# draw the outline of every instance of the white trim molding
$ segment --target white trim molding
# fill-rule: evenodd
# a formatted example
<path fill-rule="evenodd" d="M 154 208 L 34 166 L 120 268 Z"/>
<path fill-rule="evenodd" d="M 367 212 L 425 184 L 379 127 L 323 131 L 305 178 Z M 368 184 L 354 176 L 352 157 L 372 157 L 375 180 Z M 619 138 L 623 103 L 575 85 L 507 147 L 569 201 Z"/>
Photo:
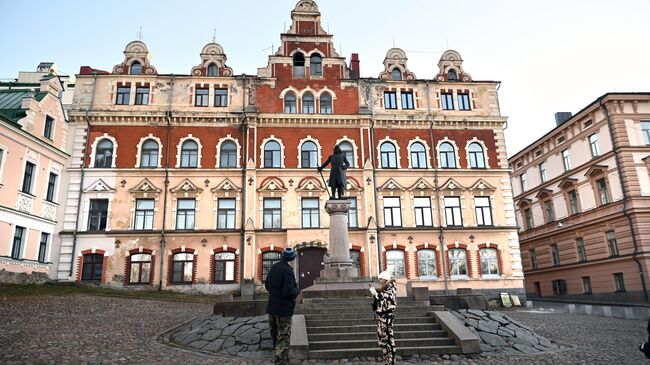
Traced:
<path fill-rule="evenodd" d="M 89 167 L 94 168 L 96 152 L 97 145 L 101 140 L 106 139 L 110 140 L 113 144 L 113 150 L 111 168 L 116 168 L 116 160 L 117 156 L 116 152 L 118 145 L 116 139 L 105 132 L 103 135 L 96 137 L 92 144 L 91 149 L 90 162 Z"/>
<path fill-rule="evenodd" d="M 425 140 L 419 138 L 417 135 L 414 139 L 410 140 L 407 147 L 408 155 L 407 157 L 409 162 L 409 168 L 413 168 L 413 163 L 411 159 L 411 146 L 415 143 L 419 143 L 423 145 L 425 149 L 426 157 L 426 168 L 431 168 L 431 152 L 430 148 L 428 144 Z"/>
<path fill-rule="evenodd" d="M 160 168 L 162 159 L 162 150 L 163 146 L 161 140 L 157 137 L 150 133 L 146 137 L 142 137 L 136 147 L 136 161 L 135 168 L 140 168 L 142 148 L 143 143 L 148 140 L 154 140 L 158 145 L 157 165 L 154 167 Z"/>
<path fill-rule="evenodd" d="M 220 168 L 220 163 L 221 145 L 227 141 L 231 141 L 235 143 L 237 149 L 236 168 L 241 168 L 241 146 L 237 138 L 232 137 L 230 133 L 224 137 L 220 138 L 217 144 L 216 148 L 216 152 L 215 159 L 216 163 L 215 168 Z"/>
<path fill-rule="evenodd" d="M 197 164 L 196 168 L 201 168 L 202 150 L 202 145 L 199 138 L 195 137 L 191 134 L 188 134 L 187 136 L 180 139 L 177 146 L 176 163 L 175 168 L 181 168 L 181 156 L 182 146 L 184 142 L 188 140 L 192 140 L 196 142 L 198 146 Z"/>
<path fill-rule="evenodd" d="M 395 146 L 396 150 L 396 155 L 397 169 L 401 168 L 401 160 L 400 147 L 397 141 L 387 136 L 380 140 L 378 142 L 376 147 L 377 151 L 377 166 L 381 169 L 393 169 L 391 168 L 386 168 L 382 167 L 381 160 L 381 145 L 385 142 L 389 142 L 393 144 Z"/>

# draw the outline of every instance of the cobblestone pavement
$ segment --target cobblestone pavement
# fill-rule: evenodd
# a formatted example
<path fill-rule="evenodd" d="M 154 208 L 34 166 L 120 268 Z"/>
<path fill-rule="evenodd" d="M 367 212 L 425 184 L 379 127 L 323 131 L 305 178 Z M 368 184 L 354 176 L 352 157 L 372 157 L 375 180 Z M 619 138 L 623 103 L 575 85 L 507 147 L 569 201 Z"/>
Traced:
<path fill-rule="evenodd" d="M 176 364 L 271 365 L 269 361 L 253 360 L 206 355 L 163 345 L 154 339 L 158 334 L 192 318 L 211 314 L 212 305 L 204 304 L 80 295 L 30 298 L 0 302 L 0 364 Z M 512 318 L 532 327 L 538 334 L 574 347 L 565 351 L 532 355 L 517 354 L 479 355 L 468 358 L 461 356 L 434 357 L 427 359 L 399 359 L 398 364 L 539 364 L 609 364 L 650 364 L 636 348 L 646 335 L 646 322 L 610 318 L 565 314 L 536 313 L 523 311 L 506 313 Z M 367 359 L 345 359 L 347 364 L 378 364 Z M 322 364 L 341 363 L 344 361 L 324 362 L 311 360 L 306 364 Z"/>

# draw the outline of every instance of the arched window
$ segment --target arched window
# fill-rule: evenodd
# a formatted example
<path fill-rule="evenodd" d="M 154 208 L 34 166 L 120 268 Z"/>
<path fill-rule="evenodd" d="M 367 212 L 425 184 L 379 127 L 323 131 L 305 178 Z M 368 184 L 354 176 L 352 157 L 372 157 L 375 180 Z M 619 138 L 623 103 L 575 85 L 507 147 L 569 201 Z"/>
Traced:
<path fill-rule="evenodd" d="M 451 143 L 445 142 L 440 145 L 439 149 L 440 155 L 440 166 L 443 168 L 456 168 L 455 150 Z"/>
<path fill-rule="evenodd" d="M 266 143 L 264 147 L 264 168 L 281 168 L 281 151 L 280 144 L 276 141 L 273 140 Z"/>
<path fill-rule="evenodd" d="M 191 284 L 193 280 L 193 275 L 194 257 L 193 253 L 181 252 L 173 255 L 173 262 L 172 283 L 177 284 Z"/>
<path fill-rule="evenodd" d="M 297 52 L 293 57 L 293 77 L 296 78 L 304 78 L 305 76 L 305 58 L 303 54 L 299 52 Z"/>
<path fill-rule="evenodd" d="M 313 54 L 310 58 L 310 75 L 313 76 L 322 76 L 323 72 L 322 71 L 322 59 L 320 55 L 318 54 Z"/>
<path fill-rule="evenodd" d="M 222 143 L 220 147 L 220 155 L 219 168 L 233 168 L 237 167 L 237 146 L 234 141 L 229 140 Z"/>
<path fill-rule="evenodd" d="M 141 75 L 142 71 L 142 65 L 137 61 L 135 61 L 131 64 L 130 69 L 130 74 L 133 75 Z"/>
<path fill-rule="evenodd" d="M 181 149 L 181 162 L 180 167 L 189 168 L 196 168 L 198 165 L 198 145 L 195 141 L 191 140 L 186 140 L 188 141 L 183 142 Z"/>
<path fill-rule="evenodd" d="M 103 263 L 103 258 L 104 258 L 102 254 L 88 254 L 83 256 L 83 263 L 81 279 L 83 281 L 100 281 L 102 277 Z"/>
<path fill-rule="evenodd" d="M 147 168 L 154 168 L 158 166 L 158 157 L 159 147 L 157 142 L 152 139 L 148 139 L 143 143 L 141 148 L 140 167 Z"/>
<path fill-rule="evenodd" d="M 403 80 L 402 79 L 402 73 L 400 69 L 396 67 L 392 69 L 391 74 L 391 79 L 397 81 Z"/>
<path fill-rule="evenodd" d="M 280 252 L 276 252 L 270 251 L 271 252 L 266 252 L 262 254 L 262 280 L 264 281 L 269 272 L 271 268 L 275 263 L 280 262 L 281 256 Z"/>
<path fill-rule="evenodd" d="M 484 152 L 482 147 L 479 143 L 473 142 L 468 146 L 469 160 L 470 164 L 470 168 L 485 168 Z"/>
<path fill-rule="evenodd" d="M 380 148 L 381 158 L 381 168 L 397 168 L 397 158 L 396 149 L 394 145 L 389 142 L 383 142 Z"/>
<path fill-rule="evenodd" d="M 499 270 L 497 250 L 493 248 L 482 248 L 479 252 L 481 267 L 481 272 L 482 276 L 499 275 Z"/>
<path fill-rule="evenodd" d="M 457 276 L 467 276 L 467 267 L 466 250 L 458 248 L 454 248 L 449 250 L 449 261 L 450 273 L 452 277 Z"/>
<path fill-rule="evenodd" d="M 352 260 L 353 267 L 357 268 L 359 271 L 360 273 L 361 267 L 360 258 L 361 252 L 358 250 L 354 249 L 350 249 L 349 251 L 351 260 Z"/>
<path fill-rule="evenodd" d="M 350 167 L 354 168 L 355 166 L 354 152 L 353 147 L 351 143 L 347 141 L 342 141 L 344 142 L 339 143 L 339 147 L 344 155 L 348 161 L 350 165 Z"/>
<path fill-rule="evenodd" d="M 129 284 L 149 284 L 151 277 L 151 266 L 152 258 L 151 254 L 146 254 L 135 254 L 131 255 L 129 259 L 130 263 L 129 274 Z"/>
<path fill-rule="evenodd" d="M 427 168 L 427 159 L 426 152 L 425 148 L 422 143 L 416 142 L 411 144 L 410 148 L 411 160 L 411 168 L 420 168 L 422 169 Z"/>
<path fill-rule="evenodd" d="M 328 93 L 326 92 L 320 95 L 320 113 L 323 114 L 332 114 L 332 96 Z"/>
<path fill-rule="evenodd" d="M 417 251 L 418 272 L 419 278 L 437 278 L 436 258 L 436 254 L 434 250 L 430 249 L 422 249 Z"/>
<path fill-rule="evenodd" d="M 235 282 L 235 253 L 229 252 L 222 252 L 214 254 L 214 283 L 231 282 Z"/>
<path fill-rule="evenodd" d="M 406 275 L 405 268 L 404 251 L 400 250 L 387 250 L 386 253 L 386 270 L 390 272 L 395 277 L 405 277 Z"/>
<path fill-rule="evenodd" d="M 458 79 L 457 73 L 454 69 L 450 69 L 448 72 L 448 76 L 447 80 L 450 81 L 457 81 Z"/>
<path fill-rule="evenodd" d="M 207 70 L 207 76 L 219 76 L 219 72 L 218 67 L 216 64 L 212 63 L 208 65 Z"/>
<path fill-rule="evenodd" d="M 285 104 L 284 108 L 284 112 L 287 113 L 297 113 L 297 101 L 295 93 L 291 92 L 287 92 L 284 99 Z"/>
<path fill-rule="evenodd" d="M 113 148 L 114 146 L 112 141 L 108 139 L 103 139 L 98 142 L 96 149 L 94 167 L 101 168 L 108 168 L 112 167 L 113 161 Z"/>
<path fill-rule="evenodd" d="M 303 95 L 302 100 L 302 113 L 308 114 L 312 114 L 315 113 L 315 105 L 314 96 L 312 93 L 308 92 Z"/>
<path fill-rule="evenodd" d="M 301 149 L 301 168 L 313 168 L 318 167 L 319 163 L 318 158 L 318 152 L 317 145 L 311 141 L 307 141 L 302 144 Z"/>

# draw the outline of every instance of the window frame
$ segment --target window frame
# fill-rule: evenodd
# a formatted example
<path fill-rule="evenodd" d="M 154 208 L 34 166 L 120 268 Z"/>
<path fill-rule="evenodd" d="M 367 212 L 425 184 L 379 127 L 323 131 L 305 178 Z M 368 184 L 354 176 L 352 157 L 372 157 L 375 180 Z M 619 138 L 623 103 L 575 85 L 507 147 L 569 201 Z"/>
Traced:
<path fill-rule="evenodd" d="M 605 176 L 595 180 L 594 182 L 596 186 L 596 197 L 597 197 L 596 201 L 599 207 L 609 204 L 611 201 L 609 190 L 609 187 L 607 181 Z"/>
<path fill-rule="evenodd" d="M 58 175 L 55 173 L 50 171 L 49 174 L 48 179 L 48 183 L 46 191 L 45 200 L 46 201 L 51 203 L 55 203 L 55 201 L 57 190 Z"/>
<path fill-rule="evenodd" d="M 461 198 L 457 196 L 444 196 L 443 201 L 444 201 L 445 221 L 445 225 L 448 227 L 463 227 L 463 219 Z M 459 204 L 450 206 L 448 204 L 448 200 L 450 203 L 453 199 Z M 455 221 L 458 217 L 459 222 Z M 451 224 L 449 223 L 451 219 Z"/>
<path fill-rule="evenodd" d="M 284 113 L 287 114 L 297 114 L 297 98 L 296 94 L 292 91 L 290 91 L 285 94 L 283 99 L 284 103 Z"/>
<path fill-rule="evenodd" d="M 620 254 L 615 230 L 610 230 L 606 232 L 605 231 L 608 251 L 609 255 L 608 257 L 618 257 Z"/>
<path fill-rule="evenodd" d="M 178 285 L 182 285 L 193 284 L 195 266 L 194 268 L 194 258 L 195 256 L 193 252 L 177 252 L 172 255 L 172 273 L 171 284 Z M 186 280 L 187 271 L 186 266 L 190 265 L 190 279 Z M 180 259 L 175 259 L 180 255 L 184 255 L 182 260 Z M 180 280 L 176 280 L 178 279 L 177 273 L 181 274 L 180 275 Z M 180 265 L 180 270 L 176 269 Z"/>
<path fill-rule="evenodd" d="M 437 253 L 434 249 L 428 248 L 420 249 L 416 252 L 417 257 L 418 271 L 418 278 L 427 280 L 438 279 L 438 272 Z M 422 275 L 422 273 L 431 273 L 431 265 L 433 270 L 433 275 Z M 427 254 L 432 253 L 432 257 L 421 257 L 421 255 Z M 423 271 L 422 266 L 425 266 Z"/>
<path fill-rule="evenodd" d="M 641 131 L 643 139 L 643 141 L 646 146 L 650 146 L 650 121 L 642 120 L 641 122 L 640 120 Z"/>
<path fill-rule="evenodd" d="M 14 232 L 12 241 L 12 245 L 11 258 L 15 260 L 21 260 L 22 249 L 25 242 L 25 236 L 28 228 L 16 225 L 14 229 Z"/>
<path fill-rule="evenodd" d="M 386 271 L 391 272 L 394 278 L 403 278 L 407 276 L 406 263 L 406 252 L 401 249 L 389 249 L 385 251 L 386 263 Z M 392 253 L 397 253 L 401 254 L 401 258 L 393 257 L 389 257 Z"/>
<path fill-rule="evenodd" d="M 453 93 L 451 92 L 441 92 L 440 95 L 441 106 L 441 110 L 455 110 L 453 97 Z"/>
<path fill-rule="evenodd" d="M 97 141 L 95 149 L 94 163 L 93 168 L 112 168 L 113 164 L 115 144 L 111 139 L 107 138 L 102 138 Z M 106 143 L 110 144 L 110 148 L 105 145 L 103 146 L 101 145 Z"/>
<path fill-rule="evenodd" d="M 104 255 L 97 253 L 90 253 L 82 256 L 82 271 L 80 276 L 82 281 L 87 281 L 96 282 L 102 280 L 103 272 L 103 267 Z M 90 276 L 86 276 L 88 266 L 90 269 Z M 97 265 L 101 270 L 97 273 Z M 90 262 L 85 262 L 88 257 Z"/>
<path fill-rule="evenodd" d="M 121 86 L 123 87 L 117 87 L 116 94 L 116 99 L 115 104 L 118 105 L 129 105 L 130 101 L 131 87 Z"/>
<path fill-rule="evenodd" d="M 237 168 L 238 162 L 237 154 L 238 152 L 238 147 L 236 143 L 232 140 L 225 140 L 220 144 L 219 149 L 219 168 Z"/>
<path fill-rule="evenodd" d="M 139 168 L 157 168 L 158 166 L 159 151 L 160 147 L 158 143 L 155 139 L 149 138 L 142 142 L 140 149 L 140 161 Z M 155 143 L 155 147 L 151 147 L 153 142 L 154 145 Z M 149 146 L 146 145 L 149 144 Z"/>
<path fill-rule="evenodd" d="M 440 161 L 440 168 L 449 169 L 454 169 L 459 167 L 456 160 L 456 149 L 452 143 L 446 141 L 439 144 L 438 150 Z M 447 145 L 451 150 L 443 150 L 443 145 L 447 149 Z"/>
<path fill-rule="evenodd" d="M 47 248 L 48 244 L 50 241 L 50 233 L 45 232 L 41 232 L 41 234 L 39 244 L 39 248 L 37 260 L 40 263 L 46 263 Z"/>
<path fill-rule="evenodd" d="M 402 227 L 403 225 L 401 213 L 401 197 L 388 196 L 382 197 L 383 213 L 383 219 L 384 227 Z M 391 202 L 396 201 L 397 205 L 395 206 L 391 205 L 387 205 L 387 201 Z M 397 224 L 394 223 L 397 221 Z M 386 218 L 390 217 L 390 219 Z"/>
<path fill-rule="evenodd" d="M 532 270 L 536 270 L 538 268 L 538 264 L 536 250 L 534 249 L 530 249 L 529 251 L 531 262 L 531 266 Z"/>
<path fill-rule="evenodd" d="M 145 198 L 140 199 L 136 199 L 135 204 L 134 219 L 134 223 L 133 230 L 153 230 L 155 214 L 155 199 Z M 151 208 L 140 208 L 139 205 L 140 202 L 151 202 L 152 204 Z M 143 224 L 139 224 L 140 221 Z"/>
<path fill-rule="evenodd" d="M 302 95 L 301 100 L 301 108 L 302 114 L 315 114 L 316 110 L 316 105 L 315 99 L 316 101 L 314 94 L 310 92 L 306 92 Z"/>
<path fill-rule="evenodd" d="M 626 292 L 624 280 L 624 274 L 621 272 L 617 273 L 613 273 L 615 285 L 615 292 L 618 293 Z"/>
<path fill-rule="evenodd" d="M 491 247 L 486 247 L 479 249 L 479 257 L 481 268 L 481 277 L 493 278 L 500 277 L 501 270 L 499 263 L 499 253 L 497 248 Z M 494 257 L 484 257 L 484 253 L 489 252 L 494 252 Z M 491 264 L 496 265 L 496 272 L 493 274 Z M 486 268 L 488 269 L 486 274 Z"/>
<path fill-rule="evenodd" d="M 292 60 L 292 77 L 295 79 L 306 79 L 306 74 L 305 69 L 306 59 L 303 53 L 298 52 L 293 55 Z"/>
<path fill-rule="evenodd" d="M 265 168 L 282 168 L 282 146 L 278 141 L 274 140 L 269 140 L 264 144 L 263 153 L 264 157 L 263 166 Z M 269 146 L 273 143 L 277 145 L 277 149 L 269 150 Z M 275 162 L 277 158 L 277 163 Z"/>
<path fill-rule="evenodd" d="M 187 139 L 182 142 L 180 150 L 180 159 L 179 168 L 198 168 L 199 162 L 199 151 L 200 147 L 198 141 L 191 139 Z M 188 147 L 192 145 L 196 147 L 195 149 Z"/>
<path fill-rule="evenodd" d="M 317 53 L 313 53 L 310 57 L 310 77 L 322 77 L 323 75 L 322 61 L 322 57 Z"/>
<path fill-rule="evenodd" d="M 414 169 L 424 169 L 428 168 L 427 157 L 427 151 L 425 146 L 420 142 L 414 142 L 410 144 L 409 149 L 411 160 L 410 158 L 411 168 Z M 414 146 L 419 146 L 420 150 L 414 150 Z"/>
<path fill-rule="evenodd" d="M 538 168 L 539 168 L 540 178 L 542 183 L 544 183 L 548 181 L 548 179 L 546 167 L 546 161 L 539 163 Z"/>
<path fill-rule="evenodd" d="M 221 230 L 232 230 L 236 229 L 236 198 L 217 198 L 217 216 L 216 229 Z M 232 206 L 225 206 L 226 203 L 232 203 Z M 225 204 L 222 207 L 222 201 Z"/>
<path fill-rule="evenodd" d="M 550 245 L 551 254 L 552 262 L 552 266 L 556 267 L 561 265 L 560 255 L 558 245 L 554 243 Z"/>
<path fill-rule="evenodd" d="M 350 168 L 355 168 L 355 157 L 354 146 L 351 142 L 347 141 L 343 141 L 338 144 L 340 148 L 342 153 L 346 158 L 350 164 Z M 344 149 L 344 146 L 350 146 L 348 150 L 347 147 Z"/>
<path fill-rule="evenodd" d="M 46 115 L 45 119 L 44 126 L 43 136 L 49 140 L 53 140 L 54 132 L 54 125 L 55 121 L 53 117 Z"/>
<path fill-rule="evenodd" d="M 469 157 L 469 167 L 476 169 L 484 169 L 487 167 L 485 161 L 485 153 L 483 147 L 480 143 L 476 142 L 472 142 L 468 145 L 467 149 Z M 472 146 L 476 146 L 477 150 L 472 150 Z"/>
<path fill-rule="evenodd" d="M 524 220 L 526 224 L 526 229 L 530 229 L 534 228 L 534 221 L 532 215 L 532 208 L 528 207 L 523 209 Z"/>
<path fill-rule="evenodd" d="M 236 262 L 236 253 L 227 251 L 223 251 L 212 254 L 212 258 L 214 267 L 212 279 L 214 283 L 232 283 L 236 282 L 236 273 L 237 269 Z M 232 279 L 228 279 L 228 266 L 232 266 Z M 217 276 L 221 270 L 223 274 L 223 280 L 218 280 Z M 223 269 L 219 268 L 218 262 L 223 262 Z"/>
<path fill-rule="evenodd" d="M 452 279 L 465 278 L 469 278 L 469 271 L 467 255 L 467 250 L 463 248 L 452 248 L 447 251 L 449 267 L 449 274 Z M 454 252 L 462 253 L 462 255 L 452 256 Z M 461 268 L 464 268 L 465 273 L 463 275 L 461 272 Z M 457 269 L 453 266 L 458 263 Z M 453 273 L 457 271 L 457 274 Z"/>
<path fill-rule="evenodd" d="M 194 97 L 195 95 L 194 106 L 197 107 L 208 107 L 209 105 L 209 86 L 208 88 L 202 87 L 196 87 L 195 90 Z"/>
<path fill-rule="evenodd" d="M 348 222 L 348 228 L 359 228 L 358 219 L 357 203 L 357 199 L 356 197 L 348 198 L 349 202 L 350 200 L 350 207 L 347 214 Z"/>
<path fill-rule="evenodd" d="M 468 111 L 472 110 L 471 103 L 470 94 L 468 93 L 457 93 L 458 109 L 459 110 L 464 111 Z"/>
<path fill-rule="evenodd" d="M 571 170 L 570 152 L 569 151 L 568 149 L 563 149 L 565 150 L 562 150 L 561 154 L 563 162 L 564 171 L 566 172 L 570 170 Z"/>
<path fill-rule="evenodd" d="M 265 282 L 267 276 L 272 266 L 276 263 L 281 261 L 281 253 L 276 251 L 267 251 L 262 253 L 261 252 L 262 269 L 261 267 L 262 275 L 262 282 Z M 273 255 L 273 257 L 270 256 Z"/>
<path fill-rule="evenodd" d="M 542 210 L 543 210 L 545 222 L 546 224 L 554 222 L 556 220 L 555 217 L 553 198 L 550 196 L 545 199 L 541 200 Z"/>
<path fill-rule="evenodd" d="M 314 141 L 308 140 L 303 142 L 300 146 L 300 168 L 316 168 L 319 166 L 318 155 L 318 145 Z M 307 147 L 311 148 L 313 145 L 313 149 L 307 149 Z"/>
<path fill-rule="evenodd" d="M 557 279 L 552 281 L 552 283 L 553 291 L 554 295 L 566 295 L 568 291 L 567 289 L 566 280 L 562 279 Z"/>
<path fill-rule="evenodd" d="M 584 243 L 584 239 L 581 237 L 579 237 L 575 239 L 576 245 L 576 249 L 578 258 L 578 262 L 587 262 L 588 260 Z"/>
<path fill-rule="evenodd" d="M 143 67 L 141 63 L 137 61 L 133 61 L 129 67 L 129 74 L 132 75 L 142 75 L 142 69 Z M 138 71 L 133 71 L 136 70 Z"/>
<path fill-rule="evenodd" d="M 573 188 L 575 189 L 568 190 L 566 193 L 567 199 L 567 207 L 570 214 L 571 215 L 579 214 L 581 212 L 580 208 L 580 204 L 578 195 L 577 188 Z"/>
<path fill-rule="evenodd" d="M 319 100 L 319 113 L 322 114 L 333 114 L 333 100 L 332 95 L 327 92 L 324 92 L 320 95 Z"/>
<path fill-rule="evenodd" d="M 581 276 L 583 289 L 583 294 L 592 294 L 592 287 L 591 283 L 590 276 L 583 276 L 582 278 Z"/>
<path fill-rule="evenodd" d="M 214 91 L 214 107 L 228 107 L 228 89 L 226 88 L 215 88 Z"/>
<path fill-rule="evenodd" d="M 393 110 L 397 109 L 397 92 L 395 91 L 384 91 L 384 109 L 388 109 Z"/>
<path fill-rule="evenodd" d="M 196 198 L 178 198 L 176 205 L 175 230 L 194 230 L 196 226 Z M 189 208 L 181 207 L 181 202 L 189 202 L 193 202 L 193 207 Z M 188 224 L 189 220 L 188 220 L 191 216 L 191 224 Z M 180 224 L 182 218 L 182 224 Z"/>
<path fill-rule="evenodd" d="M 149 86 L 143 87 L 136 87 L 135 98 L 134 104 L 137 105 L 148 105 L 149 103 L 150 88 Z"/>
<path fill-rule="evenodd" d="M 320 202 L 319 198 L 301 198 L 301 227 L 304 229 L 320 228 Z M 315 207 L 313 206 L 306 206 L 306 203 L 315 203 Z M 306 223 L 307 218 L 307 225 Z"/>
<path fill-rule="evenodd" d="M 151 283 L 153 257 L 151 253 L 142 252 L 142 253 L 133 254 L 129 256 L 129 278 L 128 285 L 147 285 Z M 142 269 L 147 263 L 149 267 L 148 274 L 145 281 Z M 137 274 L 137 279 L 138 280 L 134 281 L 134 267 L 138 267 Z M 140 258 L 144 256 L 148 256 L 148 261 Z M 137 257 L 137 260 L 134 260 L 134 257 Z"/>
<path fill-rule="evenodd" d="M 33 188 L 36 172 L 36 164 L 30 161 L 26 161 L 24 170 L 23 175 L 22 183 L 21 192 L 32 195 Z"/>
<path fill-rule="evenodd" d="M 206 68 L 206 76 L 211 77 L 218 77 L 219 75 L 219 67 L 213 62 L 212 61 Z"/>
<path fill-rule="evenodd" d="M 88 219 L 88 223 L 87 230 L 93 232 L 105 231 L 108 225 L 108 209 L 110 204 L 108 199 L 90 199 L 89 202 Z"/>
<path fill-rule="evenodd" d="M 600 152 L 598 144 L 598 134 L 596 133 L 592 133 L 594 134 L 589 135 L 588 139 L 592 158 L 596 158 L 600 156 Z"/>
<path fill-rule="evenodd" d="M 398 163 L 397 148 L 393 142 L 387 141 L 383 141 L 380 146 L 380 153 L 381 169 L 398 169 Z M 391 146 L 393 150 L 389 151 L 384 150 L 384 146 Z M 393 158 L 391 161 L 391 157 Z"/>
<path fill-rule="evenodd" d="M 391 71 L 391 81 L 403 81 L 403 77 L 402 72 L 398 67 L 394 67 Z"/>
<path fill-rule="evenodd" d="M 491 200 L 489 196 L 474 196 L 474 202 L 476 218 L 476 222 L 477 226 L 494 226 L 494 223 L 492 213 Z M 478 205 L 478 200 L 483 200 L 487 201 L 487 205 Z M 486 217 L 488 217 L 489 223 L 486 223 Z M 485 213 L 487 209 L 487 214 Z M 481 219 L 478 218 L 481 217 Z"/>
<path fill-rule="evenodd" d="M 414 93 L 411 91 L 404 91 L 402 92 L 401 93 L 401 106 L 403 110 L 414 110 L 415 108 L 414 97 Z"/>
<path fill-rule="evenodd" d="M 263 229 L 282 229 L 282 202 L 281 198 L 263 198 Z M 279 202 L 279 207 L 272 206 L 267 206 L 267 203 L 275 202 L 275 201 Z M 267 223 L 268 218 L 270 218 L 270 227 Z M 276 219 L 279 220 L 279 224 L 275 225 Z"/>
<path fill-rule="evenodd" d="M 433 227 L 433 218 L 431 202 L 431 198 L 428 196 L 417 196 L 413 198 L 414 213 L 415 227 Z M 417 201 L 426 201 L 426 205 L 418 205 Z M 420 221 L 420 223 L 417 222 Z"/>

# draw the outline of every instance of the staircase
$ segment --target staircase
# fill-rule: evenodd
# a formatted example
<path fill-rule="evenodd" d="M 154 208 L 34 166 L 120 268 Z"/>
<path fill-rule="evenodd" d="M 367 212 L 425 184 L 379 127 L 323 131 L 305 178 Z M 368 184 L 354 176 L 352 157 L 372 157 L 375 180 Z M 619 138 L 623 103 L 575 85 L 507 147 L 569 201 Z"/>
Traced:
<path fill-rule="evenodd" d="M 380 356 L 381 352 L 378 346 L 376 332 L 376 324 L 371 306 L 372 298 L 311 298 L 303 300 L 303 304 L 297 305 L 296 314 L 304 314 L 309 346 L 309 359 L 333 359 Z M 447 333 L 429 312 L 435 310 L 445 310 L 440 306 L 429 306 L 428 302 L 420 302 L 398 298 L 394 327 L 394 333 L 398 355 L 446 354 L 461 353 L 461 349 Z"/>

